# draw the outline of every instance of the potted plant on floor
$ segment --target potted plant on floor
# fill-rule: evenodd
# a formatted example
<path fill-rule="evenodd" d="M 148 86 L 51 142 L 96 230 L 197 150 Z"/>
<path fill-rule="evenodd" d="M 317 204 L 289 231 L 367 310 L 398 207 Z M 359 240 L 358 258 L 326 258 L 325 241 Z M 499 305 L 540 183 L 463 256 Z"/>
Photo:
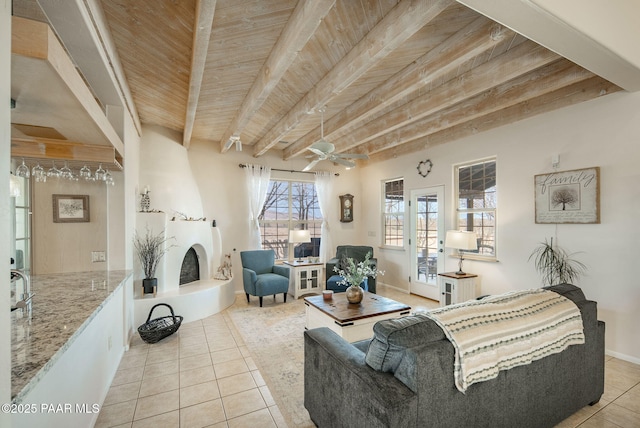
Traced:
<path fill-rule="evenodd" d="M 134 236 L 134 247 L 145 276 L 143 280 L 143 294 L 155 293 L 157 285 L 157 279 L 155 275 L 159 262 L 164 255 L 173 245 L 166 246 L 165 244 L 174 237 L 166 238 L 164 231 L 154 235 L 147 227 L 145 235 L 141 236 L 136 232 Z"/>
<path fill-rule="evenodd" d="M 546 240 L 537 247 L 529 257 L 529 261 L 534 257 L 535 268 L 541 276 L 544 285 L 554 285 L 566 283 L 574 284 L 586 271 L 586 266 L 579 261 L 571 257 L 575 254 L 570 254 L 561 248 L 553 245 L 553 237 L 549 242 Z"/>

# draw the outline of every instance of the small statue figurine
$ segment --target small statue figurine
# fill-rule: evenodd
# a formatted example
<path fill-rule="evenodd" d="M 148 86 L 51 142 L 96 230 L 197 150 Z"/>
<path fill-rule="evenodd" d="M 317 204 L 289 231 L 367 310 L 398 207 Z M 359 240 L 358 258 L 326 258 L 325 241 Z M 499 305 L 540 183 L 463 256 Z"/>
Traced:
<path fill-rule="evenodd" d="M 149 186 L 146 186 L 141 194 L 141 198 L 140 202 L 141 208 L 141 212 L 150 212 L 150 194 L 149 196 L 150 191 L 148 187 Z"/>
<path fill-rule="evenodd" d="M 224 259 L 221 265 L 218 269 L 214 279 L 223 280 L 227 280 L 232 278 L 232 273 L 231 254 L 225 254 Z"/>

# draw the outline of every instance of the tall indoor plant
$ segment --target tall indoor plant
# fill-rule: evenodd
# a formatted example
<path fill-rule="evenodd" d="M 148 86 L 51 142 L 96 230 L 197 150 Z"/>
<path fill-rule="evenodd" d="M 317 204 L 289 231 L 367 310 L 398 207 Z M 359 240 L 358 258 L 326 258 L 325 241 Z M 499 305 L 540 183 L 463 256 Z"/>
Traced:
<path fill-rule="evenodd" d="M 565 283 L 575 283 L 586 271 L 586 266 L 579 261 L 572 258 L 575 253 L 568 253 L 562 248 L 553 245 L 553 238 L 551 238 L 549 243 L 545 238 L 545 242 L 539 244 L 529 257 L 529 261 L 534 257 L 535 268 L 541 276 L 544 285 L 555 285 Z"/>
<path fill-rule="evenodd" d="M 134 236 L 134 247 L 145 276 L 143 280 L 143 293 L 153 293 L 157 285 L 157 279 L 155 275 L 159 262 L 164 255 L 173 245 L 166 246 L 165 244 L 174 237 L 166 238 L 164 230 L 157 234 L 153 234 L 151 230 L 147 227 L 145 235 L 141 236 L 136 232 Z"/>

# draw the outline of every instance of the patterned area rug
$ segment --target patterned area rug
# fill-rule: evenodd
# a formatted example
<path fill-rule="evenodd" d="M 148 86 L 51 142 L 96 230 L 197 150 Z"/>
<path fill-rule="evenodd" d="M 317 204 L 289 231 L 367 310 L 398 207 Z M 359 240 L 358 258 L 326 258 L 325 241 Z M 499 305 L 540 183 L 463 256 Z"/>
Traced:
<path fill-rule="evenodd" d="M 305 320 L 304 298 L 292 301 L 290 296 L 285 304 L 282 300 L 282 295 L 278 295 L 275 303 L 272 297 L 265 297 L 262 309 L 258 305 L 257 298 L 252 298 L 251 304 L 247 303 L 244 295 L 238 295 L 234 304 L 227 311 L 236 328 L 241 335 L 287 423 L 292 427 L 314 427 L 304 406 L 304 349 L 303 336 Z"/>

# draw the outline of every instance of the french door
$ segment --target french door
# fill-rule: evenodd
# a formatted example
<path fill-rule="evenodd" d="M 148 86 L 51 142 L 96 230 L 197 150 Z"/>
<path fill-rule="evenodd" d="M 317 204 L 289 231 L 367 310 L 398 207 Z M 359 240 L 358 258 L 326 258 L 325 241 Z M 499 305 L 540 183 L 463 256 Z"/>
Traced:
<path fill-rule="evenodd" d="M 444 238 L 445 234 L 444 209 L 444 186 L 435 186 L 430 188 L 411 190 L 411 226 L 410 255 L 411 259 L 410 292 L 434 300 L 439 300 L 438 274 L 444 270 Z"/>

